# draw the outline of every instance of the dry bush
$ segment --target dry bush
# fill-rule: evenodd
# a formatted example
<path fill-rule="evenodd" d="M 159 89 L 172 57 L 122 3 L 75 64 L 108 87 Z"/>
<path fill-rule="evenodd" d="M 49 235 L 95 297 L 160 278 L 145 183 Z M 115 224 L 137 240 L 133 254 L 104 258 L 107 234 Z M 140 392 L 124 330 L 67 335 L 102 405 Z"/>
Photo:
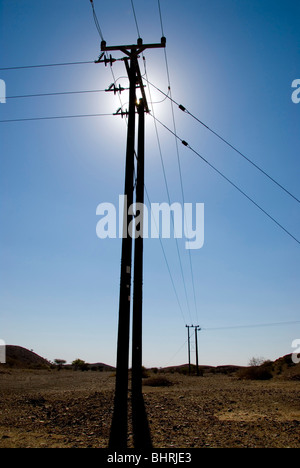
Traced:
<path fill-rule="evenodd" d="M 270 361 L 266 361 L 261 365 L 257 366 L 253 366 L 241 369 L 237 372 L 237 377 L 243 380 L 269 380 L 273 378 L 273 363 Z"/>
<path fill-rule="evenodd" d="M 151 377 L 153 378 L 149 378 L 144 381 L 144 385 L 154 387 L 168 387 L 173 385 L 173 383 L 171 381 L 164 377 Z"/>

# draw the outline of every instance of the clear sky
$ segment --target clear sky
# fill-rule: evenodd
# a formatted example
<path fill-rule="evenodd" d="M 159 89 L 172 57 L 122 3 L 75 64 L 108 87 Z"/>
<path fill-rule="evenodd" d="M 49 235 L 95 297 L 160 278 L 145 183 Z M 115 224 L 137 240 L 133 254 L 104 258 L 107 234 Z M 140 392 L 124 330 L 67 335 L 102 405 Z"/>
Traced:
<path fill-rule="evenodd" d="M 123 194 L 126 139 L 126 122 L 118 116 L 62 119 L 0 123 L 0 256 L 0 338 L 7 343 L 26 347 L 48 359 L 101 361 L 115 366 L 118 316 L 121 240 L 117 239 L 100 240 L 96 235 L 96 208 L 102 201 L 117 204 L 119 195 Z M 159 239 L 145 240 L 144 279 L 144 364 L 149 367 L 187 363 L 187 323 L 202 326 L 199 336 L 200 363 L 213 365 L 232 364 L 246 365 L 252 356 L 274 359 L 292 351 L 291 342 L 300 338 L 300 323 L 273 325 L 299 321 L 299 244 L 195 154 L 179 142 L 178 148 L 186 203 L 205 203 L 205 240 L 203 248 L 191 252 L 196 298 L 195 305 L 188 251 L 180 239 L 179 247 L 188 297 L 187 302 L 174 238 L 162 240 L 181 307 L 177 301 Z M 300 78 L 300 5 L 298 0 L 160 0 L 163 30 L 167 40 L 166 54 L 173 99 L 230 142 L 299 199 L 300 105 L 292 102 L 292 81 Z M 100 55 L 100 38 L 96 29 L 89 0 L 0 0 L 1 27 L 0 38 L 0 68 L 75 62 L 93 62 Z M 114 80 L 109 66 L 91 63 L 70 66 L 0 70 L 0 78 L 6 82 L 7 104 L 0 104 L 0 120 L 87 114 L 113 114 L 120 106 L 119 97 L 106 92 L 11 99 L 12 96 L 106 89 Z M 295 237 L 300 240 L 299 203 L 287 194 L 190 116 L 173 106 L 177 134 L 241 189 Z M 158 123 L 156 133 L 153 116 L 146 117 L 146 185 L 151 202 L 168 202 L 161 160 L 163 160 L 171 202 L 182 202 L 177 152 L 174 136 Z M 108 45 L 136 43 L 138 36 L 131 0 L 93 1 L 103 35 Z M 160 42 L 162 31 L 157 0 L 134 0 L 139 32 L 145 43 Z M 168 93 L 168 79 L 164 50 L 147 50 L 145 54 L 148 80 L 164 92 Z M 155 116 L 174 131 L 171 102 L 151 87 L 146 92 Z M 118 84 L 128 87 L 124 62 L 116 62 L 112 69 Z M 125 90 L 120 97 L 125 109 L 129 97 Z"/>

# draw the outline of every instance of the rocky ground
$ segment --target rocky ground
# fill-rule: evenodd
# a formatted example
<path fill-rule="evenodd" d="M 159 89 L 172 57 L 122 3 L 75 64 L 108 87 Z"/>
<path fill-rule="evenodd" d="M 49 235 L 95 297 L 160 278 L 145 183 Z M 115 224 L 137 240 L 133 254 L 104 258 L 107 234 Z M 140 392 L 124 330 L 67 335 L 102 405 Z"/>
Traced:
<path fill-rule="evenodd" d="M 143 389 L 145 404 L 154 448 L 300 448 L 300 381 L 271 380 L 266 382 L 250 381 L 242 381 L 233 376 L 223 375 L 209 375 L 202 377 L 189 377 L 175 373 L 164 375 L 173 385 L 166 387 L 154 387 L 146 384 L 150 382 L 145 379 Z M 22 370 L 12 369 L 0 372 L 0 448 L 107 448 L 113 407 L 115 377 L 111 372 L 84 372 L 48 370 Z M 129 447 L 133 446 L 133 435 L 129 427 Z"/>

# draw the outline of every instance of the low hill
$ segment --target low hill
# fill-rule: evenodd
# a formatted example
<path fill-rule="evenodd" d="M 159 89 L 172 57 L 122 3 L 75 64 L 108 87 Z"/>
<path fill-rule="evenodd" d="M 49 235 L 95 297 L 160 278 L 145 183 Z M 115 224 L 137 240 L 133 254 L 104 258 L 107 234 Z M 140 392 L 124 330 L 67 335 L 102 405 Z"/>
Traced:
<path fill-rule="evenodd" d="M 274 361 L 267 361 L 259 366 L 242 367 L 230 365 L 216 366 L 218 367 L 199 365 L 200 375 L 215 374 L 224 374 L 229 375 L 233 374 L 242 379 L 268 379 L 276 377 L 291 380 L 300 380 L 300 364 L 295 364 L 292 359 L 292 355 L 291 354 L 281 357 Z M 21 369 L 48 369 L 54 366 L 50 362 L 33 352 L 20 346 L 6 345 L 6 364 L 0 364 L 0 368 L 6 367 Z M 158 373 L 178 373 L 188 375 L 190 366 L 186 365 L 168 367 L 159 369 L 148 369 Z M 114 367 L 99 362 L 94 364 L 85 363 L 82 370 L 115 371 Z M 191 373 L 196 376 L 196 366 L 191 365 Z M 75 368 L 71 365 L 65 365 L 64 368 L 68 369 Z"/>
<path fill-rule="evenodd" d="M 114 371 L 116 370 L 115 367 L 102 363 L 94 363 L 92 364 L 88 364 L 89 369 L 93 370 L 108 371 Z"/>
<path fill-rule="evenodd" d="M 50 363 L 45 359 L 33 352 L 25 348 L 18 346 L 10 345 L 6 345 L 6 364 L 3 365 L 16 368 L 50 368 Z"/>
<path fill-rule="evenodd" d="M 214 366 L 204 365 L 199 365 L 199 371 L 200 375 L 215 374 L 224 374 L 229 375 L 234 373 L 238 371 L 243 368 L 241 366 L 229 365 Z M 160 369 L 159 371 L 165 373 L 178 373 L 186 375 L 190 374 L 189 373 L 189 364 L 182 364 L 184 365 L 172 366 Z M 191 363 L 191 374 L 196 376 L 197 370 L 195 365 Z"/>
<path fill-rule="evenodd" d="M 234 375 L 239 378 L 253 380 L 268 380 L 274 378 L 289 380 L 300 380 L 300 363 L 297 364 L 293 362 L 292 353 L 279 358 L 274 361 L 268 361 L 256 366 L 237 366 L 233 365 L 209 366 L 199 365 L 199 371 L 200 375 L 217 374 Z M 170 372 L 173 373 L 178 373 L 188 375 L 189 373 L 189 364 L 183 364 L 185 365 L 173 366 L 159 369 L 159 372 L 166 373 Z M 196 366 L 192 364 L 191 367 L 191 374 L 196 376 Z"/>
<path fill-rule="evenodd" d="M 295 380 L 300 381 L 300 363 L 295 363 L 292 358 L 292 354 L 288 354 L 276 360 L 273 364 L 273 373 L 276 375 L 282 376 L 284 378 L 290 380 Z"/>
<path fill-rule="evenodd" d="M 292 358 L 292 354 L 288 354 L 273 361 L 266 361 L 260 365 L 254 366 L 249 366 L 242 369 L 237 373 L 238 377 L 242 379 L 249 380 L 269 380 L 274 378 L 288 380 L 300 381 L 300 363 L 295 363 Z"/>
<path fill-rule="evenodd" d="M 6 364 L 0 364 L 0 366 L 13 368 L 20 369 L 48 369 L 54 365 L 48 361 L 34 352 L 20 346 L 10 345 L 6 345 Z M 84 370 L 114 371 L 115 368 L 106 364 L 100 362 L 91 364 L 86 363 Z M 73 368 L 72 364 L 63 366 L 67 369 Z"/>

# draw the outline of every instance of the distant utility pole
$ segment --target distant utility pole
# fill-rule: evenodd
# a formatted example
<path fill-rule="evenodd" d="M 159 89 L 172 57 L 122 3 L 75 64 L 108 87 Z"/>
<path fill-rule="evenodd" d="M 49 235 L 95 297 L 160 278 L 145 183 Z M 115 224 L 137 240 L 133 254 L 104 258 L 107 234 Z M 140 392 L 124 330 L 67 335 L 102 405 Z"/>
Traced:
<path fill-rule="evenodd" d="M 195 326 L 195 340 L 196 356 L 196 364 L 197 376 L 201 375 L 200 374 L 199 370 L 199 366 L 198 349 L 198 332 L 202 329 L 198 326 Z"/>
<path fill-rule="evenodd" d="M 198 338 L 197 334 L 201 329 L 199 325 L 193 326 L 195 325 L 189 325 L 191 326 L 186 325 L 186 327 L 188 330 L 188 349 L 189 369 L 189 375 L 191 375 L 191 356 L 190 337 L 190 333 L 189 329 L 192 328 L 196 329 L 195 330 L 195 341 L 196 359 L 196 368 L 198 377 L 200 375 L 199 368 L 198 349 Z"/>
<path fill-rule="evenodd" d="M 186 325 L 186 327 L 188 331 L 188 355 L 189 371 L 189 375 L 191 375 L 191 358 L 190 341 L 190 333 L 189 329 L 193 327 L 194 326 L 190 326 Z"/>
<path fill-rule="evenodd" d="M 159 44 L 144 44 L 140 37 L 135 45 L 126 45 L 107 47 L 106 42 L 101 41 L 101 49 L 103 53 L 97 62 L 112 65 L 116 60 L 111 57 L 102 59 L 106 52 L 115 51 L 120 51 L 125 54 L 124 60 L 128 75 L 130 88 L 129 93 L 129 101 L 128 124 L 124 195 L 128 202 L 124 206 L 124 217 L 121 262 L 118 335 L 116 380 L 114 410 L 109 445 L 110 449 L 127 449 L 128 418 L 128 376 L 130 329 L 131 297 L 132 267 L 132 254 L 133 250 L 132 235 L 129 231 L 129 227 L 133 220 L 133 216 L 125 212 L 126 206 L 130 207 L 133 203 L 134 195 L 135 143 L 135 115 L 137 106 L 139 117 L 138 155 L 137 174 L 136 203 L 143 203 L 144 199 L 144 113 L 149 111 L 138 61 L 139 55 L 147 49 L 152 48 L 163 48 L 167 45 L 164 36 Z M 142 395 L 142 295 L 143 273 L 143 237 L 141 232 L 140 237 L 135 240 L 134 261 L 133 339 L 132 348 L 132 394 L 134 399 Z M 141 89 L 142 99 L 138 105 L 136 99 L 136 87 Z M 113 85 L 109 90 L 116 92 L 119 91 Z M 122 108 L 120 114 L 124 115 Z"/>

